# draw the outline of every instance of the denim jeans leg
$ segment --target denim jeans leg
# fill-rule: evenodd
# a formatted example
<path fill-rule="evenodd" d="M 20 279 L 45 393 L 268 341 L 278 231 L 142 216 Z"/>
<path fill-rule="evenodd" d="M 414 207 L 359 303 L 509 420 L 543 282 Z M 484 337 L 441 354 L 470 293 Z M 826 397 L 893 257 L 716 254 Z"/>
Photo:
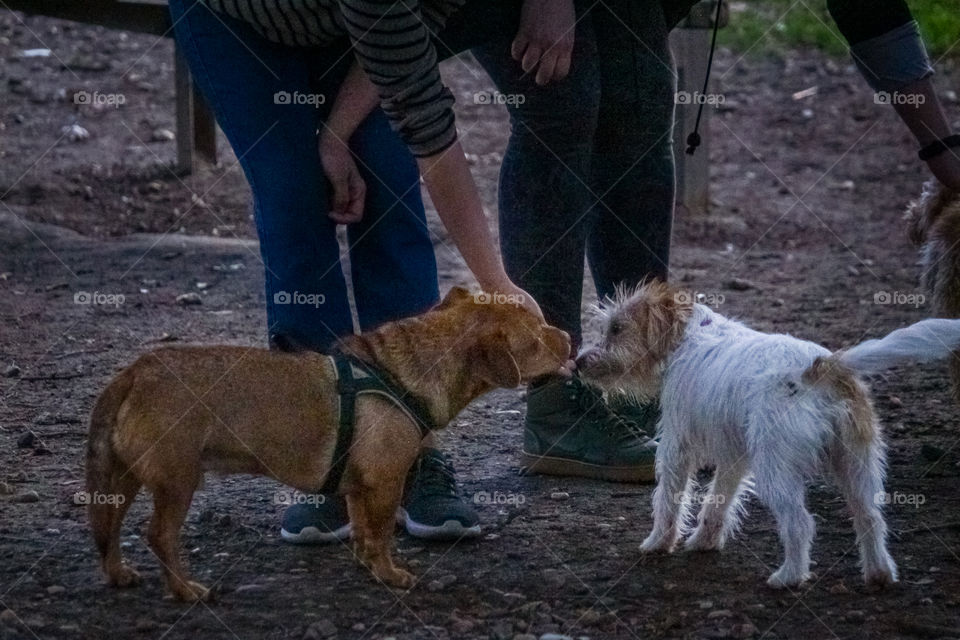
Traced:
<path fill-rule="evenodd" d="M 358 167 L 367 187 L 365 213 L 362 222 L 348 226 L 352 281 L 360 329 L 365 332 L 387 322 L 421 313 L 439 302 L 438 276 L 435 257 L 420 190 L 419 171 L 413 156 L 397 134 L 392 130 L 384 113 L 378 108 L 361 125 L 350 140 L 351 149 L 358 159 Z"/>
<path fill-rule="evenodd" d="M 601 100 L 593 158 L 594 190 L 603 197 L 597 205 L 588 240 L 588 259 L 600 298 L 613 295 L 618 284 L 633 286 L 652 277 L 667 279 L 675 189 L 672 128 L 673 124 L 675 74 L 668 42 L 668 32 L 661 3 L 635 0 L 610 0 L 593 9 L 593 22 L 596 35 L 601 82 Z"/>

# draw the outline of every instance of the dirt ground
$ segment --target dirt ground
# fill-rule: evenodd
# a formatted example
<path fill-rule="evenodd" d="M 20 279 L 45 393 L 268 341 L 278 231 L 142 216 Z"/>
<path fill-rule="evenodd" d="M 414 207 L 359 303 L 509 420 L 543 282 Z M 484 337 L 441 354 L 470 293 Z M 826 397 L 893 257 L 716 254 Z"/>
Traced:
<path fill-rule="evenodd" d="M 386 590 L 357 567 L 347 546 L 295 548 L 278 541 L 277 483 L 244 477 L 210 478 L 195 500 L 184 534 L 184 547 L 197 578 L 220 589 L 218 603 L 186 607 L 165 598 L 159 569 L 141 537 L 149 503 L 142 495 L 126 521 L 124 551 L 147 578 L 141 589 L 112 591 L 101 580 L 83 512 L 72 497 L 81 487 L 86 420 L 95 396 L 113 372 L 159 343 L 264 344 L 262 273 L 249 215 L 249 192 L 223 139 L 221 164 L 180 179 L 168 169 L 175 150 L 163 130 L 173 129 L 171 48 L 168 42 L 0 11 L 0 367 L 0 538 L 0 638 L 493 638 L 960 638 L 960 430 L 942 366 L 897 370 L 872 385 L 888 441 L 891 549 L 901 569 L 901 584 L 882 593 L 865 590 L 858 573 L 854 533 L 835 488 L 815 482 L 808 493 L 817 524 L 815 580 L 795 591 L 774 592 L 763 584 L 780 555 L 773 522 L 762 506 L 752 502 L 742 534 L 722 554 L 641 557 L 637 547 L 650 527 L 650 487 L 518 475 L 523 396 L 517 391 L 499 391 L 472 404 L 448 430 L 443 441 L 459 472 L 464 496 L 500 495 L 500 504 L 479 504 L 485 534 L 479 541 L 429 545 L 401 534 L 398 552 L 421 578 L 410 593 Z M 720 310 L 764 330 L 786 331 L 838 349 L 920 319 L 930 313 L 917 288 L 916 254 L 906 240 L 900 213 L 925 178 L 908 138 L 888 108 L 877 106 L 849 64 L 805 51 L 763 62 L 722 51 L 714 89 L 727 98 L 712 120 L 713 207 L 709 217 L 678 215 L 672 277 L 713 298 Z M 494 220 L 496 172 L 508 130 L 503 111 L 470 98 L 488 83 L 469 63 L 454 62 L 444 70 L 458 97 L 464 140 Z M 460 261 L 434 223 L 443 288 L 469 281 Z M 77 90 L 125 95 L 122 108 L 77 106 L 70 97 Z M 941 87 L 956 90 L 960 72 L 942 62 Z M 60 130 L 75 123 L 90 132 L 89 140 L 73 143 Z M 24 58 L 20 51 L 50 46 L 53 56 Z M 198 293 L 200 304 L 177 304 L 183 293 Z M 816 94 L 797 100 L 791 94 L 816 85 Z M 955 97 L 947 104 L 954 120 L 960 119 Z M 96 304 L 77 304 L 87 292 Z"/>

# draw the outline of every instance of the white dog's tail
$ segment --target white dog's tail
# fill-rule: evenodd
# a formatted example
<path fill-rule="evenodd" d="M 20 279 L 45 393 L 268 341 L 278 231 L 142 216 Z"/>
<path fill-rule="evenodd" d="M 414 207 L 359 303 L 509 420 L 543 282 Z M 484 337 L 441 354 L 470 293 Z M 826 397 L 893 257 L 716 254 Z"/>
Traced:
<path fill-rule="evenodd" d="M 882 372 L 896 365 L 928 362 L 946 358 L 954 351 L 960 349 L 960 320 L 939 318 L 921 321 L 905 328 L 896 330 L 881 339 L 871 339 L 844 351 L 837 352 L 833 357 L 834 360 L 859 373 L 867 374 Z"/>

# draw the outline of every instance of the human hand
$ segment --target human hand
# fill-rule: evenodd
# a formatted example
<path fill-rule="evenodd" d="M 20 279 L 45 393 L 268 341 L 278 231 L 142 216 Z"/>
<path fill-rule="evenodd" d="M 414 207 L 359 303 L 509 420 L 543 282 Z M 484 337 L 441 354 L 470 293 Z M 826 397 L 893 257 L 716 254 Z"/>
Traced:
<path fill-rule="evenodd" d="M 328 217 L 338 224 L 353 224 L 362 220 L 364 210 L 366 187 L 347 145 L 338 139 L 322 135 L 319 144 L 319 153 L 324 172 L 332 188 L 330 208 Z"/>
<path fill-rule="evenodd" d="M 569 72 L 574 43 L 576 18 L 573 0 L 525 0 L 522 7 L 520 27 L 512 44 L 511 51 L 512 57 L 520 63 L 527 74 L 537 69 L 535 81 L 540 86 L 565 78 Z"/>

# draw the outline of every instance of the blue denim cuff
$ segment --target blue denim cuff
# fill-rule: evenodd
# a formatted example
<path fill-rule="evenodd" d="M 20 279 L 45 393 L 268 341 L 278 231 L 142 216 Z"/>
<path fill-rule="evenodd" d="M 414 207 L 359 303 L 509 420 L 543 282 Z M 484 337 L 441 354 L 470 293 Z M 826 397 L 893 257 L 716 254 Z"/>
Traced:
<path fill-rule="evenodd" d="M 880 36 L 862 41 L 851 46 L 851 54 L 855 63 L 870 86 L 876 91 L 895 92 L 916 81 L 925 78 L 934 72 L 922 41 L 916 21 L 910 21 Z"/>

